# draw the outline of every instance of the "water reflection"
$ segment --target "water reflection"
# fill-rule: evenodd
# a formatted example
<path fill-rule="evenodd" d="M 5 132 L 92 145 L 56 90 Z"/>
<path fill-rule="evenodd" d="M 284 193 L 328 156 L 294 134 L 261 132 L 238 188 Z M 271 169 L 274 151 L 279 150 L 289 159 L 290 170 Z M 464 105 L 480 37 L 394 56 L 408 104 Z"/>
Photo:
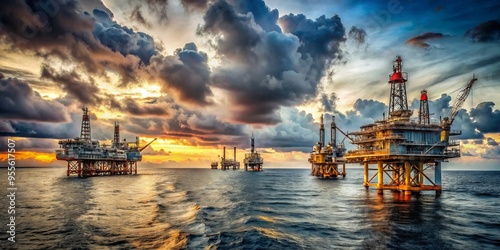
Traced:
<path fill-rule="evenodd" d="M 436 246 L 447 247 L 440 235 L 443 227 L 441 217 L 441 203 L 440 198 L 433 195 L 421 194 L 415 193 L 410 196 L 406 196 L 401 192 L 385 190 L 382 195 L 378 194 L 374 190 L 366 191 L 365 204 L 369 207 L 367 216 L 370 220 L 370 236 L 363 242 L 363 246 L 369 248 L 375 247 L 408 248 L 413 248 L 417 244 L 422 247 L 427 247 Z"/>
<path fill-rule="evenodd" d="M 276 248 L 280 249 L 393 248 L 410 248 L 453 249 L 469 246 L 474 249 L 492 249 L 500 242 L 500 223 L 497 209 L 500 192 L 496 186 L 500 174 L 459 174 L 447 173 L 443 179 L 446 189 L 440 197 L 427 193 L 405 196 L 387 189 L 380 197 L 375 189 L 367 190 L 360 184 L 363 179 L 362 171 L 350 171 L 346 178 L 326 181 L 311 177 L 308 170 L 269 170 L 259 173 L 249 173 L 241 171 L 216 171 L 200 169 L 157 169 L 143 170 L 140 175 L 87 178 L 68 178 L 58 169 L 19 169 L 19 187 L 23 187 L 19 194 L 18 243 L 19 249 L 48 248 L 69 248 L 77 246 L 82 248 L 157 249 L 265 249 Z M 475 185 L 465 186 L 466 178 Z M 0 214 L 0 219 L 5 220 L 5 214 Z"/>

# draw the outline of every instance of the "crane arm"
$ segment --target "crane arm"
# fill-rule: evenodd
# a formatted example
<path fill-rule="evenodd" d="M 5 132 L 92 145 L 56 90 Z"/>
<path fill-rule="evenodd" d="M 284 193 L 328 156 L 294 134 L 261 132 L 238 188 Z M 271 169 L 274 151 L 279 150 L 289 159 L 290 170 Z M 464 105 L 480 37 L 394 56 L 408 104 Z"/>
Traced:
<path fill-rule="evenodd" d="M 352 142 L 354 142 L 354 141 L 350 136 L 349 138 L 348 134 L 344 133 L 341 129 L 337 127 L 338 132 L 339 131 L 347 138 Z"/>
<path fill-rule="evenodd" d="M 140 147 L 139 152 L 141 152 L 145 149 L 151 144 L 158 139 L 156 138 L 154 138 L 154 139 L 141 148 Z"/>
<path fill-rule="evenodd" d="M 473 85 L 477 80 L 473 73 L 472 77 L 469 81 L 465 87 L 459 93 L 450 111 L 448 116 L 449 118 L 449 124 L 452 124 L 459 110 L 465 101 L 469 94 L 471 90 Z"/>

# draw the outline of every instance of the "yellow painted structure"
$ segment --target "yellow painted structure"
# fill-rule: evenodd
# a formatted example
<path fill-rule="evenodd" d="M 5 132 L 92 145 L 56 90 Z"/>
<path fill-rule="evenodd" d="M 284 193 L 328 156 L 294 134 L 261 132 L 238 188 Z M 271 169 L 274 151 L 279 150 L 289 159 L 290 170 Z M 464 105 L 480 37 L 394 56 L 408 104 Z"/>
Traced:
<path fill-rule="evenodd" d="M 331 141 L 329 145 L 325 145 L 325 133 L 323 120 L 323 116 L 322 114 L 320 125 L 320 140 L 317 145 L 314 146 L 312 151 L 308 160 L 311 165 L 311 175 L 322 178 L 330 178 L 334 177 L 341 176 L 345 177 L 346 174 L 345 167 L 346 162 L 342 157 L 345 151 L 343 144 L 336 145 L 336 125 L 333 117 L 332 116 L 331 135 Z"/>

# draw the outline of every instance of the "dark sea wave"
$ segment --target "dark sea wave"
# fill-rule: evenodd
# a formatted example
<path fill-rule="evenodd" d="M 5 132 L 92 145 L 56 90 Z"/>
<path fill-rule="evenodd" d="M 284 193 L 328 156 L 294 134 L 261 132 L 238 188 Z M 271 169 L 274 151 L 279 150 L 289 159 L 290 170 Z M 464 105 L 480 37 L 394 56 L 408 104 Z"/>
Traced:
<path fill-rule="evenodd" d="M 361 185 L 363 178 L 361 169 L 348 169 L 348 177 L 329 180 L 322 180 L 309 176 L 309 170 L 267 169 L 263 172 L 225 171 L 205 169 L 140 169 L 140 175 L 86 178 L 66 177 L 64 169 L 26 169 L 19 168 L 16 172 L 18 190 L 16 194 L 16 243 L 8 243 L 5 225 L 1 238 L 0 248 L 39 249 L 288 249 L 500 249 L 500 172 L 443 172 L 443 193 L 438 197 L 432 192 L 411 195 L 408 200 L 396 192 L 386 191 L 381 196 L 373 189 L 367 190 Z M 6 182 L 2 181 L 2 196 L 0 202 L 5 207 L 0 214 L 1 224 L 6 225 L 8 221 L 6 191 Z M 2 175 L 6 180 L 5 169 L 1 169 Z"/>

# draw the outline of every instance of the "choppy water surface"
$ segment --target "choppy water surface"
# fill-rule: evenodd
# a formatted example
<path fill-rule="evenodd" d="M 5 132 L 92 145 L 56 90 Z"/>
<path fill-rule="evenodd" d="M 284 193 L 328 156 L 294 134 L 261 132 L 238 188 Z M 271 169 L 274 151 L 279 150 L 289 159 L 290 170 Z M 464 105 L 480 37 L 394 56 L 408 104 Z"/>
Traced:
<path fill-rule="evenodd" d="M 317 249 L 358 248 L 373 249 L 395 248 L 410 249 L 420 248 L 435 249 L 491 249 L 500 247 L 500 172 L 443 172 L 444 191 L 438 198 L 432 192 L 412 196 L 410 200 L 405 200 L 391 191 L 387 191 L 381 196 L 373 189 L 366 191 L 362 185 L 362 170 L 349 168 L 346 179 L 322 180 L 309 176 L 309 170 L 267 169 L 263 172 L 228 171 L 204 169 L 140 169 L 140 175 L 86 178 L 66 177 L 64 169 L 16 169 L 18 193 L 17 192 L 16 244 L 8 243 L 4 225 L 0 247 L 16 247 L 20 249 L 59 248 L 122 249 L 136 248 L 187 249 Z M 5 225 L 7 221 L 6 181 L 2 180 L 1 215 L 1 224 Z M 6 179 L 6 171 L 2 168 L 2 179 Z"/>

